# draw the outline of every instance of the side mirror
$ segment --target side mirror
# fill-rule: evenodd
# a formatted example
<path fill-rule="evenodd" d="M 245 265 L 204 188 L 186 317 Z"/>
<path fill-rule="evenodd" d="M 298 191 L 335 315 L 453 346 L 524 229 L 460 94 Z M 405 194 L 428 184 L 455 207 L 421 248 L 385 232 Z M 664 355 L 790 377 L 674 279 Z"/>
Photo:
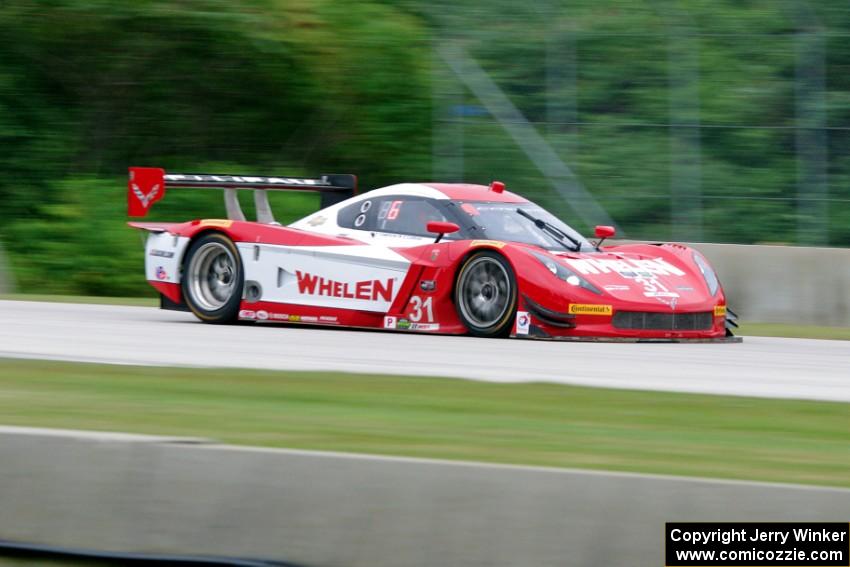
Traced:
<path fill-rule="evenodd" d="M 441 221 L 431 221 L 426 224 L 426 230 L 429 232 L 438 234 L 435 243 L 439 242 L 445 234 L 451 234 L 459 231 L 460 227 L 456 223 Z"/>
<path fill-rule="evenodd" d="M 615 236 L 616 232 L 615 228 L 611 226 L 603 225 L 599 225 L 595 227 L 595 236 L 602 239 L 611 238 Z"/>
<path fill-rule="evenodd" d="M 616 232 L 615 228 L 613 226 L 603 225 L 597 225 L 595 228 L 595 234 L 597 238 L 599 238 L 595 246 L 598 251 L 602 243 L 606 239 L 614 236 Z"/>

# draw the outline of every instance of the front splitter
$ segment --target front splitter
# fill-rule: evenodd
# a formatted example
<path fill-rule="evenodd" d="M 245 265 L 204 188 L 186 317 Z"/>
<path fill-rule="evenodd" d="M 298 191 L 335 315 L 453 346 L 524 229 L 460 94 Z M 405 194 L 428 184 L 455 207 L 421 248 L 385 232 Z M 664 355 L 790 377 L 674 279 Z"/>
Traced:
<path fill-rule="evenodd" d="M 555 337 L 549 336 L 519 335 L 512 334 L 511 338 L 539 340 L 544 341 L 577 342 L 623 343 L 728 343 L 742 343 L 744 338 L 737 336 L 728 336 L 717 338 L 653 338 L 631 337 L 584 337 L 562 336 Z"/>

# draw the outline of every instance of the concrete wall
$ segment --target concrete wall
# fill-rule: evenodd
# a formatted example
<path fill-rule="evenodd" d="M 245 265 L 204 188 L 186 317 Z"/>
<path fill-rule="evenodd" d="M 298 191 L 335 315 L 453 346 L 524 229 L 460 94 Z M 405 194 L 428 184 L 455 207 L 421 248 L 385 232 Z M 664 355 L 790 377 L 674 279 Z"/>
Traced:
<path fill-rule="evenodd" d="M 482 566 L 578 566 L 633 567 L 662 565 L 664 521 L 710 520 L 847 521 L 850 491 L 801 487 L 420 460 L 192 444 L 176 439 L 0 427 L 0 539 L 104 550 L 212 555 L 275 559 L 307 566 L 385 567 Z"/>
<path fill-rule="evenodd" d="M 738 313 L 744 321 L 799 323 L 833 326 L 850 326 L 850 249 L 708 244 L 691 244 L 712 262 L 728 295 L 730 307 Z"/>
<path fill-rule="evenodd" d="M 729 297 L 729 304 L 745 321 L 764 322 L 795 323 L 850 327 L 850 249 L 694 243 L 690 245 L 702 252 L 714 265 Z M 0 244 L 0 293 L 14 293 L 14 281 Z"/>

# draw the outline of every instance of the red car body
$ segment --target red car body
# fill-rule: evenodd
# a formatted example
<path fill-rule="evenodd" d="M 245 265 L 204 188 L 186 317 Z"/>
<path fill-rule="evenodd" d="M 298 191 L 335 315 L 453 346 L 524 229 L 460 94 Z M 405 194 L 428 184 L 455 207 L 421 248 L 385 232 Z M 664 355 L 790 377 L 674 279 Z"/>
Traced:
<path fill-rule="evenodd" d="M 205 311 L 192 308 L 185 295 L 199 288 L 187 287 L 187 252 L 198 239 L 216 233 L 235 245 L 242 276 L 237 319 L 251 321 L 335 326 L 444 334 L 466 334 L 473 330 L 458 304 L 499 293 L 498 289 L 471 282 L 467 297 L 458 290 L 460 275 L 475 258 L 489 258 L 490 270 L 504 264 L 515 301 L 508 305 L 501 334 L 522 338 L 596 340 L 730 341 L 725 294 L 707 261 L 695 250 L 679 244 L 630 244 L 597 246 L 582 239 L 573 246 L 574 233 L 564 234 L 569 227 L 537 219 L 546 212 L 496 183 L 490 186 L 458 184 L 399 184 L 354 196 L 354 181 L 343 176 L 325 176 L 321 180 L 172 174 L 149 168 L 132 168 L 127 200 L 133 215 L 143 215 L 168 187 L 216 186 L 233 193 L 238 189 L 254 189 L 260 211 L 266 189 L 319 190 L 332 196 L 321 210 L 287 226 L 279 226 L 265 212 L 263 222 L 246 222 L 228 198 L 229 219 L 208 219 L 177 223 L 129 223 L 149 232 L 146 248 L 146 277 L 163 297 L 163 308 L 189 308 L 204 321 Z M 607 227 L 598 228 L 601 237 L 614 233 Z M 205 277 L 197 276 L 195 285 L 205 286 Z M 437 238 L 425 228 L 442 233 Z M 502 238 L 489 237 L 495 229 Z M 504 238 L 515 230 L 516 239 Z"/>

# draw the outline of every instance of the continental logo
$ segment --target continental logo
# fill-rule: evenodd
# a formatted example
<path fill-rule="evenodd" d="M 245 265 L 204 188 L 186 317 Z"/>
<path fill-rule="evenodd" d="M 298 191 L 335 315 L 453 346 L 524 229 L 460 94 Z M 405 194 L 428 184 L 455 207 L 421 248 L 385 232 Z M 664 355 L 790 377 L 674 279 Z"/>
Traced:
<path fill-rule="evenodd" d="M 611 305 L 583 304 L 570 304 L 568 311 L 570 314 L 577 315 L 593 315 L 608 316 L 612 315 L 613 310 Z"/>
<path fill-rule="evenodd" d="M 727 309 L 725 305 L 718 305 L 714 307 L 714 315 L 717 317 L 725 317 L 727 312 Z"/>
<path fill-rule="evenodd" d="M 484 246 L 489 246 L 501 249 L 505 246 L 505 242 L 492 240 L 472 240 L 469 247 Z"/>
<path fill-rule="evenodd" d="M 383 280 L 367 280 L 355 282 L 342 282 L 324 278 L 300 271 L 296 271 L 298 290 L 301 295 L 323 296 L 371 301 L 383 300 L 388 302 L 392 301 L 395 280 L 391 279 Z"/>
<path fill-rule="evenodd" d="M 204 227 L 213 227 L 228 228 L 232 225 L 233 221 L 232 220 L 216 219 L 207 219 L 201 221 L 199 226 Z"/>

